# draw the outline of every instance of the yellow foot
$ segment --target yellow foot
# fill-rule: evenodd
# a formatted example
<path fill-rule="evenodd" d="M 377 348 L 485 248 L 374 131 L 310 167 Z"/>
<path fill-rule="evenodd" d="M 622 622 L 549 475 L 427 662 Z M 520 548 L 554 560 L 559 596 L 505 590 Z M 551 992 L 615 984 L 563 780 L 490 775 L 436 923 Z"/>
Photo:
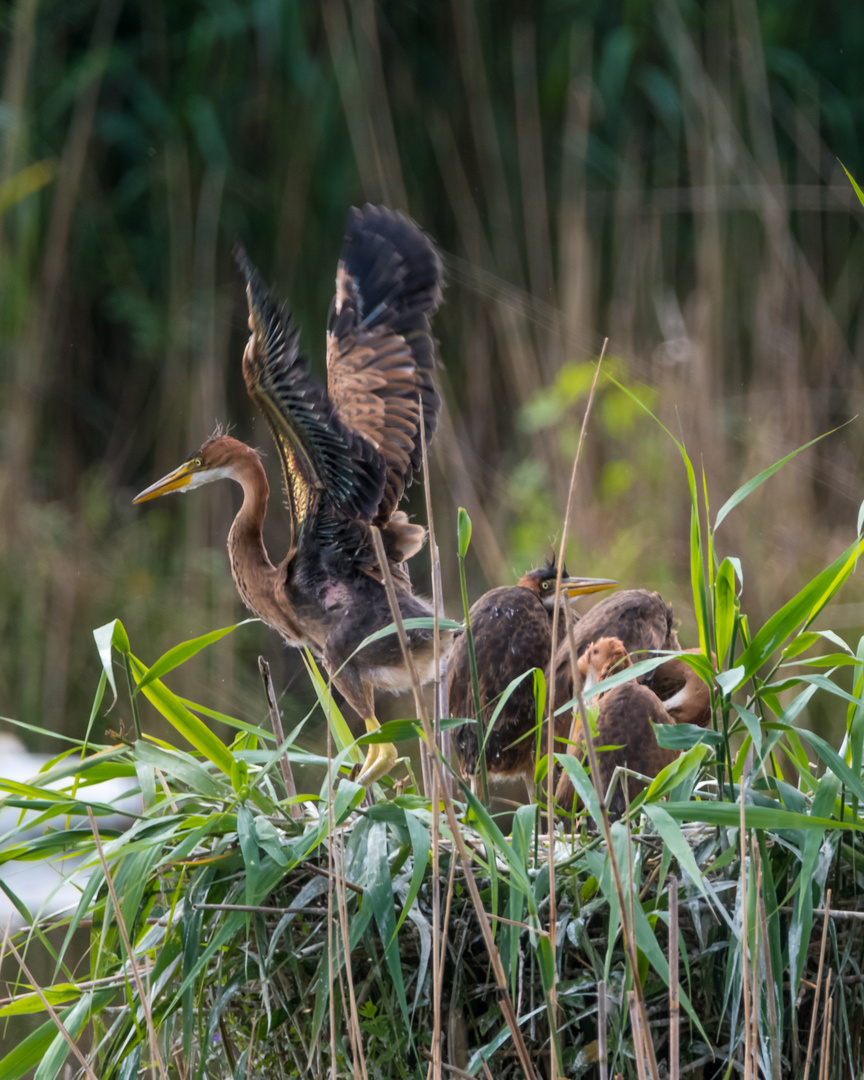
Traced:
<path fill-rule="evenodd" d="M 367 755 L 356 782 L 364 786 L 369 786 L 390 771 L 396 763 L 398 755 L 394 745 L 387 743 L 369 744 Z M 373 732 L 379 730 L 380 726 L 375 717 L 365 719 L 367 732 Z"/>

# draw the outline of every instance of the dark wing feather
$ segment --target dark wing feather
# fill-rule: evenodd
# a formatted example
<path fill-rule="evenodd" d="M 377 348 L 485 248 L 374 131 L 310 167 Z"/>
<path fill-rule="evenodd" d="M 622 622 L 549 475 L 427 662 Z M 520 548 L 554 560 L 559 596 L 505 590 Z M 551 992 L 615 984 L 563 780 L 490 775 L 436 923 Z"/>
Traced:
<path fill-rule="evenodd" d="M 243 373 L 249 393 L 268 421 L 279 451 L 292 512 L 300 528 L 318 501 L 324 496 L 346 514 L 370 520 L 378 508 L 384 487 L 385 469 L 383 458 L 367 440 L 345 426 L 336 414 L 334 407 L 320 383 L 310 373 L 307 361 L 298 353 L 298 335 L 287 310 L 274 300 L 241 247 L 236 248 L 235 257 L 246 278 L 251 336 L 243 357 Z"/>
<path fill-rule="evenodd" d="M 437 426 L 440 399 L 434 383 L 435 351 L 428 321 L 441 302 L 442 265 L 435 248 L 415 223 L 401 213 L 367 205 L 362 211 L 351 209 L 339 263 L 327 342 L 328 389 L 336 414 L 348 429 L 366 439 L 383 458 L 385 469 L 384 488 L 375 521 L 386 525 L 421 462 L 420 425 L 421 400 L 427 441 Z"/>

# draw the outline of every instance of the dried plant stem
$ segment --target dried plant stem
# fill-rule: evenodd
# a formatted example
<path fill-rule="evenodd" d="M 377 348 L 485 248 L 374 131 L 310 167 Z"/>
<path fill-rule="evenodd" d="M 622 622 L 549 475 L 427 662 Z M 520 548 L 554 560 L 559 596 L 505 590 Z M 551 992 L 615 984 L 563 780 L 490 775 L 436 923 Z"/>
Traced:
<path fill-rule="evenodd" d="M 432 1080 L 442 1080 L 442 1015 L 443 977 L 446 937 L 442 937 L 441 916 L 440 843 L 440 809 L 439 770 L 434 767 L 432 760 L 440 751 L 440 726 L 441 712 L 440 689 L 442 679 L 439 617 L 442 605 L 439 551 L 435 540 L 434 517 L 432 507 L 424 414 L 421 398 L 418 409 L 420 421 L 421 451 L 430 553 L 432 562 L 433 636 L 433 666 L 435 682 L 433 709 L 433 746 L 420 745 L 424 764 L 431 775 L 429 784 L 424 773 L 427 793 L 431 790 L 432 906 L 433 939 L 432 946 L 433 1011 L 432 1054 Z"/>
<path fill-rule="evenodd" d="M 14 945 L 9 937 L 9 929 L 7 924 L 0 950 L 0 959 L 8 949 L 10 951 L 59 1032 L 82 1067 L 89 1080 L 97 1080 L 96 1075 L 88 1061 L 84 1056 L 27 966 L 26 962 Z"/>
<path fill-rule="evenodd" d="M 551 653 L 549 667 L 550 675 L 547 688 L 547 741 L 546 810 L 550 841 L 548 846 L 549 902 L 549 915 L 548 920 L 550 944 L 553 956 L 556 951 L 556 939 L 557 907 L 554 852 L 554 819 L 555 793 L 554 781 L 555 725 L 555 677 L 555 657 L 559 620 L 561 612 L 561 587 L 568 531 L 572 510 L 581 451 L 608 339 L 606 338 L 598 360 L 584 414 L 571 474 L 557 563 L 556 600 L 553 613 Z M 557 1029 L 557 978 L 553 974 L 553 984 L 549 990 L 550 1038 L 550 1076 L 556 1076 L 563 1067 Z M 579 677 L 571 654 L 575 681 Z"/>
<path fill-rule="evenodd" d="M 832 972 L 830 968 L 827 973 L 825 995 L 826 993 L 826 1005 L 824 1010 L 820 1050 L 820 1057 L 819 1080 L 829 1080 L 829 1065 L 832 1010 L 831 991 Z"/>
<path fill-rule="evenodd" d="M 283 748 L 279 761 L 280 767 L 288 799 L 295 798 L 298 794 L 290 761 L 287 754 L 287 748 L 284 748 L 285 739 L 281 721 L 281 717 L 275 695 L 269 665 L 264 656 L 259 656 L 258 660 L 259 668 L 262 678 L 273 730 L 279 746 Z M 295 820 L 303 820 L 303 810 L 297 803 L 291 803 L 289 809 L 290 816 Z"/>
<path fill-rule="evenodd" d="M 608 1056 L 607 1033 L 607 995 L 605 979 L 598 982 L 597 990 L 598 994 L 597 1019 L 599 1080 L 608 1080 Z"/>
<path fill-rule="evenodd" d="M 669 1080 L 680 1080 L 680 1005 L 678 976 L 679 958 L 678 897 L 678 881 L 673 875 L 667 879 L 667 893 L 669 909 L 669 1012 L 670 1016 L 669 1047 Z"/>
<path fill-rule="evenodd" d="M 466 882 L 476 912 L 499 993 L 501 1010 L 510 1027 L 515 1049 L 527 1078 L 536 1077 L 536 1071 L 531 1061 L 514 1012 L 501 959 L 493 937 L 490 922 L 484 908 L 471 863 L 471 855 L 462 835 L 452 800 L 445 794 L 443 800 L 449 826 L 461 859 Z M 422 695 L 419 677 L 408 646 L 408 642 L 380 532 L 373 526 L 372 534 L 392 615 L 405 662 L 411 677 L 419 717 L 428 745 L 435 746 L 429 716 Z M 432 758 L 433 769 L 440 775 L 442 766 L 437 752 Z"/>
<path fill-rule="evenodd" d="M 586 746 L 594 789 L 598 799 L 602 829 L 607 848 L 620 913 L 622 934 L 626 953 L 633 976 L 636 998 L 641 1024 L 645 1031 L 649 1031 L 642 987 L 638 975 L 638 958 L 632 924 L 628 916 L 628 905 L 625 900 L 622 879 L 614 849 L 611 827 L 605 803 L 605 793 L 600 782 L 597 755 L 593 740 L 588 737 Z M 580 680 L 574 683 L 582 725 L 589 730 L 586 708 Z M 659 1070 L 650 1038 L 645 1044 L 649 1067 L 653 1080 L 659 1080 Z"/>
<path fill-rule="evenodd" d="M 771 950 L 764 894 L 762 889 L 757 898 L 765 972 L 765 985 L 771 1053 L 771 1060 L 772 1080 L 781 1080 L 781 1062 L 778 1021 L 776 1005 L 775 982 L 771 954 Z"/>
<path fill-rule="evenodd" d="M 327 942 L 328 946 L 329 1028 L 330 1055 L 330 1070 L 331 1080 L 337 1080 L 336 1055 L 336 1039 L 335 996 L 333 990 L 333 972 L 334 958 L 337 948 L 337 942 L 334 921 L 334 889 L 335 871 L 332 841 L 328 846 L 328 868 L 327 872 L 328 886 L 327 892 L 328 922 Z M 334 831 L 332 748 L 332 735 L 328 716 L 327 734 L 328 816 L 328 831 L 332 837 Z M 308 1062 L 311 1064 L 311 1049 Z"/>
<path fill-rule="evenodd" d="M 743 778 L 739 788 L 740 838 L 740 889 L 741 923 L 742 986 L 744 1013 L 745 1043 L 744 1050 L 744 1080 L 756 1080 L 751 1073 L 752 1054 L 751 1005 L 748 947 L 749 940 L 747 882 L 747 834 L 745 824 L 744 784 Z"/>
<path fill-rule="evenodd" d="M 97 822 L 92 810 L 88 807 L 87 813 L 94 840 L 114 909 L 118 930 L 127 953 L 129 964 L 139 997 L 148 1033 L 152 1055 L 163 1080 L 168 1080 L 166 1069 L 160 1054 L 151 1009 L 139 967 L 136 961 L 115 888 L 103 850 Z"/>
<path fill-rule="evenodd" d="M 349 1004 L 348 1022 L 352 1043 L 354 1062 L 353 1075 L 368 1080 L 368 1075 L 359 1022 L 351 961 L 350 935 L 346 893 L 342 883 L 344 876 L 342 861 L 342 840 L 341 829 L 336 829 L 335 833 L 331 832 L 331 844 L 334 850 L 334 860 L 336 895 L 339 925 L 345 962 L 345 980 L 347 984 Z"/>
<path fill-rule="evenodd" d="M 628 991 L 627 996 L 633 1036 L 633 1047 L 639 1080 L 647 1080 L 645 1047 L 649 1044 L 646 1031 L 643 1027 L 643 1022 L 638 1003 L 636 991 Z M 634 971 L 634 979 L 638 984 L 638 976 Z"/>
<path fill-rule="evenodd" d="M 827 939 L 828 925 L 827 917 L 823 924 L 823 928 L 820 947 L 819 962 L 817 971 L 816 988 L 813 1006 L 804 1075 L 803 1080 L 808 1080 L 811 1062 L 819 1000 Z M 825 910 L 830 911 L 832 890 L 828 889 L 826 893 Z"/>

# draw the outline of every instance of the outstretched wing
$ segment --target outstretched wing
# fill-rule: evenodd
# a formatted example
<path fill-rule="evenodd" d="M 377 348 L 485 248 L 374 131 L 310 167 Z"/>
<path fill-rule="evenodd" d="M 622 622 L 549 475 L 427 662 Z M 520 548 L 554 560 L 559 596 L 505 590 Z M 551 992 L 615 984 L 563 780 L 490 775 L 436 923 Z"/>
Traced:
<path fill-rule="evenodd" d="M 336 414 L 345 427 L 363 437 L 382 456 L 385 468 L 384 487 L 375 521 L 386 525 L 421 462 L 420 417 L 421 406 L 427 441 L 437 426 L 440 399 L 434 383 L 435 351 L 429 320 L 441 303 L 442 265 L 434 245 L 411 219 L 398 212 L 370 205 L 350 211 L 338 267 L 327 344 L 328 390 Z"/>
<path fill-rule="evenodd" d="M 385 467 L 383 458 L 368 441 L 342 423 L 321 384 L 310 374 L 308 364 L 298 351 L 298 333 L 286 308 L 279 305 L 268 291 L 244 251 L 239 245 L 234 254 L 247 282 L 250 336 L 243 358 L 243 372 L 249 394 L 266 418 L 280 453 L 288 496 L 294 520 L 300 529 L 319 500 L 325 496 L 350 516 L 372 520 L 384 491 Z"/>

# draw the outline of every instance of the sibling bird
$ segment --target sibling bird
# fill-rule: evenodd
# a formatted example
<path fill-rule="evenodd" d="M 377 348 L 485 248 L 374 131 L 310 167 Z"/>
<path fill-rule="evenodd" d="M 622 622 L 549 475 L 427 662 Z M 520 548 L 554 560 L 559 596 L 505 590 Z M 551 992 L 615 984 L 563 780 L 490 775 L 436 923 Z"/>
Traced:
<path fill-rule="evenodd" d="M 617 767 L 626 768 L 652 778 L 677 757 L 677 752 L 658 746 L 651 724 L 671 724 L 676 723 L 652 689 L 633 680 L 615 687 L 599 696 L 595 743 L 601 790 L 606 791 Z M 605 637 L 591 644 L 579 659 L 578 666 L 586 690 L 613 674 L 630 666 L 632 661 L 619 638 Z M 615 788 L 608 805 L 610 816 L 621 817 L 627 805 L 646 786 L 645 782 L 625 774 L 623 785 Z M 576 743 L 584 749 L 585 734 L 580 723 Z"/>
<path fill-rule="evenodd" d="M 602 599 L 583 615 L 576 617 L 573 624 L 573 636 L 577 661 L 591 644 L 603 637 L 612 637 L 621 640 L 627 653 L 639 660 L 646 659 L 656 650 L 679 651 L 680 647 L 674 625 L 673 610 L 658 593 L 642 589 L 620 591 Z M 553 669 L 556 708 L 572 699 L 574 694 L 569 644 L 565 638 L 556 651 Z M 638 681 L 651 685 L 652 675 L 648 674 Z"/>
<path fill-rule="evenodd" d="M 488 729 L 502 693 L 514 679 L 533 668 L 547 669 L 552 653 L 552 626 L 556 595 L 557 564 L 553 561 L 524 575 L 516 586 L 495 588 L 483 595 L 469 610 L 469 620 L 474 640 L 484 727 Z M 486 748 L 487 773 L 493 778 L 523 775 L 530 792 L 533 796 L 536 735 L 536 711 L 532 679 L 526 676 L 507 700 L 488 733 Z M 448 662 L 448 692 L 450 717 L 465 718 L 476 716 L 466 634 L 457 637 Z M 562 606 L 558 626 L 558 642 L 566 638 L 567 599 L 611 588 L 618 584 L 612 580 L 569 576 L 564 572 L 561 583 Z M 455 729 L 453 739 L 460 771 L 465 778 L 474 777 L 479 765 L 478 727 L 473 721 Z M 556 736 L 566 740 L 571 718 L 562 714 L 560 728 L 556 722 Z"/>
<path fill-rule="evenodd" d="M 433 378 L 437 359 L 429 321 L 441 302 L 442 264 L 434 246 L 413 221 L 397 211 L 369 206 L 350 210 L 338 266 L 326 342 L 327 388 L 321 385 L 298 350 L 298 333 L 287 310 L 273 298 L 241 248 L 235 254 L 246 279 L 251 334 L 243 356 L 243 372 L 248 392 L 268 422 L 281 458 L 290 522 L 286 556 L 275 565 L 265 549 L 262 532 L 270 488 L 257 452 L 236 439 L 216 433 L 181 466 L 136 496 L 135 503 L 228 477 L 243 486 L 244 500 L 227 537 L 232 573 L 243 603 L 293 645 L 311 649 L 370 732 L 376 729 L 374 688 L 402 691 L 412 685 L 396 636 L 391 634 L 354 653 L 365 637 L 393 622 L 373 542 L 373 528 L 380 530 L 403 618 L 432 615 L 428 602 L 413 595 L 404 562 L 422 548 L 426 531 L 396 509 L 421 462 L 421 408 L 427 439 L 435 430 L 441 402 Z M 422 682 L 433 678 L 432 630 L 409 630 L 409 647 Z M 367 786 L 385 774 L 396 760 L 395 746 L 371 745 L 358 780 Z"/>

